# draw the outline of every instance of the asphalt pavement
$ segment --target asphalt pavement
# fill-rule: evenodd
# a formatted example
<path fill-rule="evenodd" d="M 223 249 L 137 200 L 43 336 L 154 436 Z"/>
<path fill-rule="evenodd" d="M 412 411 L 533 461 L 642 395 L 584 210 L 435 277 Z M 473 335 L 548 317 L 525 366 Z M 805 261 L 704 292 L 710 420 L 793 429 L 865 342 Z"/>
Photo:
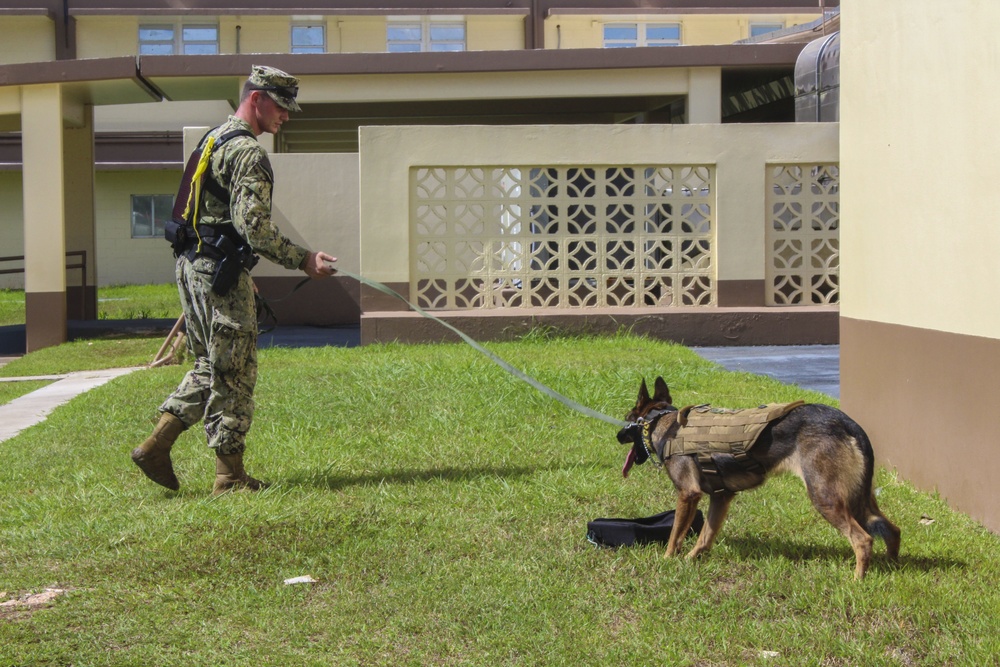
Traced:
<path fill-rule="evenodd" d="M 839 399 L 840 393 L 839 366 L 839 345 L 816 345 L 812 346 L 707 347 L 692 348 L 700 355 L 723 366 L 727 370 L 765 375 L 786 383 L 817 391 Z"/>

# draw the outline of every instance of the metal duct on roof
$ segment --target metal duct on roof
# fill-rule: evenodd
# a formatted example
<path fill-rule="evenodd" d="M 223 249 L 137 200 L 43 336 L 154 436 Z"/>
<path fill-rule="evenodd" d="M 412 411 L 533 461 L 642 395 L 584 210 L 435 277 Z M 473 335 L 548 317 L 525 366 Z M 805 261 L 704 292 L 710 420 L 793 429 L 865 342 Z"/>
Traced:
<path fill-rule="evenodd" d="M 838 31 L 824 37 L 810 42 L 798 56 L 794 70 L 796 122 L 839 122 L 839 67 L 840 35 Z"/>

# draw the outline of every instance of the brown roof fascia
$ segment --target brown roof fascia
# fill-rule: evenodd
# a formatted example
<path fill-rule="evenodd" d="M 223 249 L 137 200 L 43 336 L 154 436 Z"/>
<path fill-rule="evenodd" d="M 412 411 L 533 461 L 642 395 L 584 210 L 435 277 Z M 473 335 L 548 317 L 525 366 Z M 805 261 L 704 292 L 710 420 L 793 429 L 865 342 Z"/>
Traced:
<path fill-rule="evenodd" d="M 0 7 L 0 16 L 46 16 L 51 19 L 55 19 L 55 13 L 49 9 L 36 7 L 32 8 L 20 8 Z"/>
<path fill-rule="evenodd" d="M 621 69 L 687 67 L 758 67 L 793 66 L 804 44 L 761 44 L 757 45 L 720 45 L 636 48 L 630 49 L 590 49 L 457 52 L 392 54 L 388 53 L 314 54 L 247 54 L 212 56 L 144 56 L 139 61 L 139 73 L 146 78 L 185 76 L 246 76 L 254 64 L 267 64 L 301 76 L 318 75 L 489 72 Z"/>
<path fill-rule="evenodd" d="M 130 79 L 137 75 L 136 59 L 131 56 L 80 60 L 62 60 L 0 65 L 0 85 L 27 85 L 43 83 L 62 83 L 98 81 L 117 79 Z"/>
<path fill-rule="evenodd" d="M 705 46 L 652 47 L 628 49 L 593 49 L 394 54 L 388 53 L 340 54 L 232 54 L 212 56 L 146 56 L 136 59 L 130 56 L 100 59 L 54 61 L 0 66 L 0 86 L 26 85 L 52 83 L 89 83 L 130 79 L 147 92 L 151 100 L 163 100 L 164 94 L 154 85 L 157 78 L 186 77 L 224 77 L 245 78 L 253 65 L 267 64 L 301 76 L 320 75 L 464 73 L 598 70 L 655 68 L 720 67 L 725 68 L 793 66 L 804 43 Z"/>
<path fill-rule="evenodd" d="M 149 97 L 149 101 L 162 101 L 165 96 L 139 73 L 136 58 L 131 56 L 109 58 L 76 60 L 62 60 L 4 65 L 0 65 L 0 86 L 30 85 L 54 83 L 79 84 L 84 87 L 105 82 L 131 81 Z"/>

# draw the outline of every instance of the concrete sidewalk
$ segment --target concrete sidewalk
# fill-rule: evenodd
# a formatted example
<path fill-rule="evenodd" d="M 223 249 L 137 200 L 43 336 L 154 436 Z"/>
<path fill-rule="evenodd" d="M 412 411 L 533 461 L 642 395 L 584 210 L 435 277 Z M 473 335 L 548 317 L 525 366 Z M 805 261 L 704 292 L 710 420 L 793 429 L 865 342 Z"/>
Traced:
<path fill-rule="evenodd" d="M 0 406 L 0 443 L 12 438 L 27 428 L 42 421 L 58 406 L 87 391 L 111 380 L 143 368 L 122 368 L 97 371 L 84 371 L 65 374 L 33 377 L 0 377 L 0 383 L 33 380 L 50 380 L 51 384 Z M 297 327 L 285 326 L 258 335 L 258 347 L 262 349 L 273 347 L 321 347 L 325 346 L 352 347 L 360 345 L 360 329 L 356 327 Z M 137 323 L 126 321 L 98 321 L 93 324 L 90 336 L 84 335 L 80 337 L 95 337 L 108 332 L 120 332 L 138 330 L 147 333 L 150 327 L 169 329 L 170 321 L 145 321 Z M 16 356 L 0 356 L 0 367 L 19 357 Z"/>
<path fill-rule="evenodd" d="M 54 380 L 51 384 L 0 406 L 0 443 L 13 437 L 25 429 L 44 420 L 55 408 L 84 392 L 101 385 L 112 379 L 140 369 L 134 368 L 87 371 L 70 373 L 65 375 L 24 378 L 0 378 L 4 383 L 25 380 Z"/>

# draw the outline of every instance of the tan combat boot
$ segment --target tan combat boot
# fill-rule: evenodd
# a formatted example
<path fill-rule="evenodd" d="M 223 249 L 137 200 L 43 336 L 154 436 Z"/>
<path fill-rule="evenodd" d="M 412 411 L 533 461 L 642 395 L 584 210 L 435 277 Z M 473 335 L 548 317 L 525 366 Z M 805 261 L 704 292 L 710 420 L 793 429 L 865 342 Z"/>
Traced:
<path fill-rule="evenodd" d="M 184 423 L 170 412 L 163 412 L 158 423 L 153 432 L 143 443 L 131 452 L 131 457 L 133 461 L 149 479 L 171 490 L 179 490 L 179 482 L 174 472 L 170 456 L 170 451 L 175 441 L 184 429 Z"/>
<path fill-rule="evenodd" d="M 218 495 L 231 490 L 240 490 L 257 491 L 266 488 L 267 484 L 248 475 L 243 467 L 242 454 L 232 454 L 230 455 L 217 455 L 216 462 L 216 468 L 217 472 L 212 495 Z"/>

